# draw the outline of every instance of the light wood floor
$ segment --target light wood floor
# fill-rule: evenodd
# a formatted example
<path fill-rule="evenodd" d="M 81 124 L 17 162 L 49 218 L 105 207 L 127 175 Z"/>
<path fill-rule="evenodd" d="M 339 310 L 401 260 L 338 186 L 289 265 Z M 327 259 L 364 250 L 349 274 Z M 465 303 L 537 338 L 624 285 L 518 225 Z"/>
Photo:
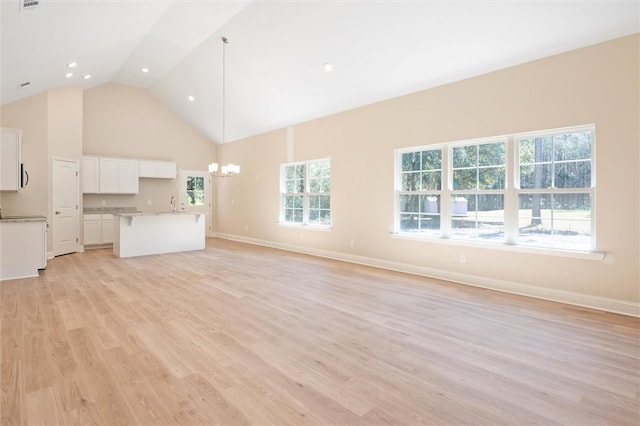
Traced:
<path fill-rule="evenodd" d="M 119 260 L 106 249 L 54 258 L 40 278 L 1 282 L 1 425 L 126 424 L 216 424 L 295 425 L 458 424 L 624 424 L 639 424 L 639 320 L 381 270 L 211 238 L 205 251 Z"/>

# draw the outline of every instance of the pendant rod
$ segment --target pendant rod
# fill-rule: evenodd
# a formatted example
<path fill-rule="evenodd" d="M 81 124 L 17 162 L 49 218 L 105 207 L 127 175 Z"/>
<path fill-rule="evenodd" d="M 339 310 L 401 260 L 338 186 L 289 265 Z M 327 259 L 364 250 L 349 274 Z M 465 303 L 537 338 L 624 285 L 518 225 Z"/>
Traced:
<path fill-rule="evenodd" d="M 226 116 L 225 111 L 226 89 L 226 60 L 225 56 L 226 44 L 228 44 L 227 38 L 223 36 L 221 39 L 223 43 L 222 48 L 222 144 L 225 144 L 225 126 Z"/>

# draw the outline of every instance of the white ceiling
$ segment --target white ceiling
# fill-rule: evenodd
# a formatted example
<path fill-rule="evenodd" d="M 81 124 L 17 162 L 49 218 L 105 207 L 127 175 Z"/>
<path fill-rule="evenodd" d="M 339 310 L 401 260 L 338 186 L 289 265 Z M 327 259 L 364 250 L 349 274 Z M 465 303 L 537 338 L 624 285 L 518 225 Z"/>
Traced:
<path fill-rule="evenodd" d="M 2 105 L 56 87 L 75 85 L 88 89 L 109 81 L 148 89 L 182 117 L 217 143 L 222 142 L 222 36 L 226 36 L 225 142 L 465 78 L 640 31 L 639 0 L 559 1 L 483 0 L 449 1 L 297 1 L 131 0 L 42 0 L 35 10 L 19 11 L 19 0 L 1 0 L 1 98 Z M 79 62 L 72 78 L 63 77 L 71 60 Z M 325 62 L 333 63 L 334 71 L 328 74 L 322 67 Z M 32 83 L 24 88 L 17 87 L 26 80 Z M 143 66 L 151 70 L 146 75 L 140 71 Z M 82 78 L 83 74 L 91 74 L 89 81 Z M 187 100 L 189 95 L 196 97 L 194 103 Z"/>

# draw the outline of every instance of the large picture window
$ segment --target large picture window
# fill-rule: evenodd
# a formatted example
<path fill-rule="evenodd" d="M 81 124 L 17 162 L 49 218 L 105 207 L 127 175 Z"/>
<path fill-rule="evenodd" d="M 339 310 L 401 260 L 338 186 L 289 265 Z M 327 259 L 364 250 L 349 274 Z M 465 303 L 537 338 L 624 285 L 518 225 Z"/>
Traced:
<path fill-rule="evenodd" d="M 594 127 L 584 127 L 508 136 L 499 138 L 468 141 L 398 150 L 396 154 L 396 233 L 408 235 L 482 241 L 507 244 L 584 251 L 594 251 L 592 202 L 594 198 L 595 184 L 592 172 L 594 149 Z"/>
<path fill-rule="evenodd" d="M 281 165 L 281 208 L 280 221 L 284 223 L 306 225 L 327 226 L 331 224 L 330 194 L 331 184 L 331 168 L 329 159 L 285 164 Z"/>

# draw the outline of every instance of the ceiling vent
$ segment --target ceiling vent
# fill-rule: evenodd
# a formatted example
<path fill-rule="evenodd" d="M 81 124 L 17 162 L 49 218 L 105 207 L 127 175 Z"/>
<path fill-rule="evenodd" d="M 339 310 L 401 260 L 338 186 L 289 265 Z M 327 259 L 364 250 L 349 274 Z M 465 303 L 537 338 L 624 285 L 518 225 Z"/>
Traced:
<path fill-rule="evenodd" d="M 19 0 L 20 7 L 20 11 L 27 10 L 33 10 L 37 8 L 40 2 L 40 0 Z"/>

